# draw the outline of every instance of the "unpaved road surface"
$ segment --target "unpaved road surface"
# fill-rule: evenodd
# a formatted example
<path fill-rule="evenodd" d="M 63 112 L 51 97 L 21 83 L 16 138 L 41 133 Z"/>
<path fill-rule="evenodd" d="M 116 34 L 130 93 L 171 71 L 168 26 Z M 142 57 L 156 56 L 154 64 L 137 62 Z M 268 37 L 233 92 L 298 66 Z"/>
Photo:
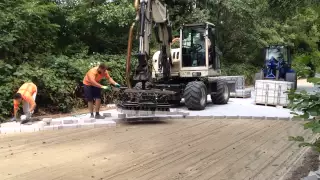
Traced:
<path fill-rule="evenodd" d="M 0 180 L 22 180 L 51 180 L 55 179 L 72 180 L 110 179 L 119 180 L 134 179 L 143 180 L 147 179 L 156 180 L 190 179 L 201 180 L 211 179 L 216 180 L 240 180 L 244 179 L 259 180 L 271 180 L 280 178 L 300 155 L 303 149 L 298 147 L 297 143 L 288 141 L 288 135 L 302 135 L 309 136 L 308 132 L 302 129 L 301 122 L 293 121 L 249 120 L 194 120 L 174 120 L 163 123 L 150 124 L 121 124 L 115 128 L 75 129 L 69 130 L 50 131 L 28 134 L 10 135 L 0 136 Z"/>

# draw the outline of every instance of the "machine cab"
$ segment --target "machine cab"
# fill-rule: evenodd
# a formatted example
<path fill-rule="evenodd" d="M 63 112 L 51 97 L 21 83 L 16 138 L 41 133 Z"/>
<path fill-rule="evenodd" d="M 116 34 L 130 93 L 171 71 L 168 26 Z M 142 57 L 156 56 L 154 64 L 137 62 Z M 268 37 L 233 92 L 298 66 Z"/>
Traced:
<path fill-rule="evenodd" d="M 181 76 L 193 76 L 193 77 L 197 74 L 196 76 L 215 76 L 220 74 L 220 59 L 219 57 L 221 54 L 216 45 L 215 28 L 214 24 L 206 22 L 208 23 L 183 25 L 180 30 L 180 47 L 181 51 L 180 56 L 181 63 L 180 64 L 180 72 Z M 194 71 L 198 73 L 189 73 Z"/>
<path fill-rule="evenodd" d="M 290 73 L 294 72 L 291 68 L 291 63 L 292 59 L 291 55 L 292 55 L 290 48 L 286 46 L 280 45 L 272 45 L 264 49 L 265 53 L 265 62 L 264 77 L 268 79 L 285 79 L 286 73 Z"/>

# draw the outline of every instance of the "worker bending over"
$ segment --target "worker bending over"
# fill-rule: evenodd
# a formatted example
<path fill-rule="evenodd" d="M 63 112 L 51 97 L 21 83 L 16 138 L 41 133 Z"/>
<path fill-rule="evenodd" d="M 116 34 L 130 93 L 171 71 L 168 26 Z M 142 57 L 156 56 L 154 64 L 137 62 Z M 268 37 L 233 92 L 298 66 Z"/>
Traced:
<path fill-rule="evenodd" d="M 14 103 L 13 101 L 14 107 L 14 118 L 11 120 L 16 121 L 17 119 L 17 113 L 19 108 L 19 104 L 23 101 L 23 111 L 27 119 L 31 118 L 31 116 L 33 113 L 36 106 L 35 99 L 36 99 L 37 91 L 37 87 L 34 83 L 30 82 L 29 83 L 25 83 L 22 85 L 14 96 Z"/>
<path fill-rule="evenodd" d="M 91 114 L 91 118 L 95 117 L 97 119 L 104 119 L 104 117 L 99 114 L 99 111 L 101 103 L 101 89 L 106 89 L 104 90 L 110 89 L 110 87 L 101 85 L 100 83 L 101 79 L 105 77 L 109 82 L 111 84 L 118 88 L 121 86 L 113 80 L 110 76 L 108 72 L 109 68 L 104 64 L 101 64 L 97 67 L 95 67 L 89 70 L 86 74 L 83 81 L 85 98 L 87 99 L 88 103 L 88 107 Z M 95 111 L 96 113 L 94 117 L 93 110 L 93 102 L 95 99 Z"/>

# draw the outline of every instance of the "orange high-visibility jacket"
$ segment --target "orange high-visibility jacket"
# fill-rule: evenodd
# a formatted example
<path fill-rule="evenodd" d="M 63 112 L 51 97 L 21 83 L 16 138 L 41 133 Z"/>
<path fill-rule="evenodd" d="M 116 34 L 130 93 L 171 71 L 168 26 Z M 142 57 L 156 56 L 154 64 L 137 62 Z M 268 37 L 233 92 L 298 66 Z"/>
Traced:
<path fill-rule="evenodd" d="M 33 83 L 25 83 L 19 88 L 20 89 L 16 92 L 19 93 L 22 95 L 22 99 L 27 102 L 32 106 L 36 105 L 36 104 L 33 98 L 34 93 L 38 92 L 37 91 L 37 86 Z M 14 100 L 14 109 L 18 109 L 19 105 L 19 102 L 16 100 Z"/>
<path fill-rule="evenodd" d="M 98 67 L 93 67 L 95 68 L 90 69 L 86 74 L 83 80 L 83 84 L 89 86 L 95 86 L 89 79 L 90 76 L 92 79 L 96 79 L 94 80 L 99 83 L 102 79 L 103 78 L 105 77 L 109 82 L 109 83 L 113 84 L 117 84 L 116 83 L 110 76 L 107 70 L 104 72 L 100 74 L 99 74 L 97 70 L 98 70 Z"/>

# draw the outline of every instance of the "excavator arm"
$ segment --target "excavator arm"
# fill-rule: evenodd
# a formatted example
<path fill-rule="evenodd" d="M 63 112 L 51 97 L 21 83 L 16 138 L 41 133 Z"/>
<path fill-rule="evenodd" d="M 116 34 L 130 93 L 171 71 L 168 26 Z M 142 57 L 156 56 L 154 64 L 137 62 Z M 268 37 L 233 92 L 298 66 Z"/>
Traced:
<path fill-rule="evenodd" d="M 172 63 L 170 49 L 170 45 L 172 41 L 172 32 L 167 9 L 159 0 L 135 0 L 134 4 L 136 11 L 136 22 L 133 23 L 130 29 L 129 35 L 126 68 L 126 78 L 127 88 L 122 88 L 122 92 L 119 97 L 117 104 L 117 107 L 126 114 L 132 114 L 137 115 L 138 112 L 142 111 L 148 113 L 158 111 L 169 111 L 170 105 L 168 102 L 170 98 L 175 92 L 162 89 L 154 89 L 147 85 L 147 81 L 149 84 L 151 80 L 151 72 L 148 66 L 152 61 L 152 57 L 150 54 L 150 46 L 152 29 L 159 44 L 160 53 L 159 60 L 159 71 L 162 72 L 164 80 L 169 79 L 170 77 Z M 137 34 L 139 42 L 139 47 L 137 55 L 138 57 L 138 64 L 134 71 L 133 81 L 137 82 L 136 87 L 132 88 L 130 82 L 132 42 L 133 40 L 134 28 L 136 23 L 139 24 Z M 141 83 L 138 88 L 137 84 Z"/>
<path fill-rule="evenodd" d="M 137 54 L 138 56 L 138 64 L 135 70 L 133 80 L 145 84 L 145 82 L 150 81 L 151 75 L 149 69 L 148 64 L 151 60 L 150 49 L 150 44 L 152 29 L 154 29 L 154 33 L 160 49 L 159 64 L 160 71 L 162 71 L 164 79 L 168 79 L 170 76 L 170 71 L 172 63 L 170 52 L 170 44 L 172 41 L 172 32 L 171 23 L 169 19 L 168 12 L 166 5 L 164 5 L 158 0 L 135 0 L 136 20 L 139 25 L 138 29 L 139 49 Z M 131 62 L 131 54 L 133 37 L 134 23 L 130 29 L 128 44 L 127 64 L 126 68 L 127 86 L 131 87 L 130 81 L 129 81 L 131 69 L 130 70 Z M 143 89 L 145 87 L 143 84 Z"/>

